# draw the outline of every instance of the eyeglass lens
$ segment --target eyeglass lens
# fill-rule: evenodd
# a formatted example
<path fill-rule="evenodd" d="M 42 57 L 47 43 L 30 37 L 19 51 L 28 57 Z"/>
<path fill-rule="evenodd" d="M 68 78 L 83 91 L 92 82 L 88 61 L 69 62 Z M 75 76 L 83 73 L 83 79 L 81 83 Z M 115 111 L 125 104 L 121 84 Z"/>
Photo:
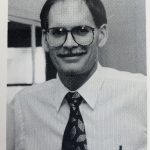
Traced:
<path fill-rule="evenodd" d="M 71 32 L 72 37 L 76 43 L 83 46 L 90 45 L 92 43 L 94 36 L 93 28 L 88 26 L 79 26 L 72 28 L 70 31 L 64 28 L 59 27 L 51 28 L 49 30 L 47 36 L 47 40 L 50 46 L 53 47 L 57 47 L 62 46 L 65 42 L 67 38 L 68 32 Z"/>

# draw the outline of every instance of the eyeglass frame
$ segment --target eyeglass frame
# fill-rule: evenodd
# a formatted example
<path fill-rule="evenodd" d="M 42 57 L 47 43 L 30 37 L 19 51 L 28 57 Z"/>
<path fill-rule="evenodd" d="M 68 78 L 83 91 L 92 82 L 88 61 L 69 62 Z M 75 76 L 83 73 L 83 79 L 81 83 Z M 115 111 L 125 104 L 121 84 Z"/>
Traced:
<path fill-rule="evenodd" d="M 65 29 L 66 33 L 65 39 L 63 43 L 59 46 L 50 46 L 49 44 L 50 47 L 55 48 L 63 47 L 63 46 L 67 39 L 69 31 L 71 35 L 74 41 L 74 42 L 78 44 L 78 46 L 84 47 L 85 46 L 89 46 L 93 43 L 94 37 L 94 32 L 96 28 L 91 27 L 86 25 L 81 26 L 83 25 L 79 26 L 76 26 L 72 28 L 69 30 L 64 27 L 54 27 L 46 29 L 41 30 L 44 31 L 42 32 L 46 34 L 50 32 L 49 31 L 50 29 L 61 28 Z M 74 36 L 72 32 L 74 28 L 75 29 L 77 27 L 87 27 L 91 29 L 93 36 L 93 38 L 91 42 L 87 45 L 82 45 L 80 44 L 76 41 Z M 47 38 L 46 39 L 47 41 Z"/>

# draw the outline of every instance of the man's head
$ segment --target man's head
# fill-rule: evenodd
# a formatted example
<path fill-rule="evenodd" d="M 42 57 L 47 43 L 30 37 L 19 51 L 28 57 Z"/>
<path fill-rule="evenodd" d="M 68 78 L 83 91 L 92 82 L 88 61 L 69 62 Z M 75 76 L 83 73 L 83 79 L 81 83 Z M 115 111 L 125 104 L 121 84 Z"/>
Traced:
<path fill-rule="evenodd" d="M 102 4 L 101 0 L 84 0 L 84 1 L 89 9 L 91 13 L 96 26 L 99 28 L 102 24 L 107 24 L 107 20 L 106 13 L 103 3 Z M 50 10 L 54 3 L 56 3 L 58 1 L 66 1 L 64 0 L 47 0 L 42 9 L 40 16 L 41 21 L 41 25 L 42 29 L 46 29 L 44 30 L 48 29 L 48 15 Z"/>
<path fill-rule="evenodd" d="M 49 51 L 51 59 L 57 70 L 61 74 L 70 75 L 74 75 L 89 74 L 96 68 L 98 59 L 98 47 L 102 47 L 105 43 L 107 39 L 107 28 L 106 23 L 107 25 L 106 13 L 103 5 L 100 0 L 47 0 L 41 12 L 40 19 L 41 17 L 41 24 L 43 31 L 43 44 L 46 50 Z"/>

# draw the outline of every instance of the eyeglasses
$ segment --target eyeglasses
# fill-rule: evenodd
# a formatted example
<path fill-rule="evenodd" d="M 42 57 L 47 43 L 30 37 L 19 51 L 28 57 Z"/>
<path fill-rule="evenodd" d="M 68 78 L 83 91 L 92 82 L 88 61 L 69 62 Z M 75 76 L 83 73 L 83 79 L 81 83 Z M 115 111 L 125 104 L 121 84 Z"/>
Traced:
<path fill-rule="evenodd" d="M 59 27 L 49 28 L 47 32 L 47 40 L 49 44 L 49 46 L 54 47 L 59 47 L 63 46 L 67 39 L 68 33 L 69 31 L 71 34 L 73 39 L 78 45 L 82 46 L 86 46 L 90 45 L 93 41 L 94 37 L 94 28 L 87 26 L 77 26 L 75 27 L 74 27 L 70 30 L 65 29 L 67 28 Z"/>

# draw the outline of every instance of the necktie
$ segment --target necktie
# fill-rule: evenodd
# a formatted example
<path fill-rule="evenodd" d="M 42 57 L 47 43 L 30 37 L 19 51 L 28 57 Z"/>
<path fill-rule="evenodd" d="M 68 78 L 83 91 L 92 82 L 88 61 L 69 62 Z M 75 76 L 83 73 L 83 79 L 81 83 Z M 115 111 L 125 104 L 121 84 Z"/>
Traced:
<path fill-rule="evenodd" d="M 73 93 L 70 92 L 66 94 L 65 98 L 67 101 L 70 107 L 70 114 L 68 122 L 64 132 L 62 146 L 62 150 L 87 150 L 87 143 L 85 129 L 84 123 L 79 109 L 79 106 L 83 100 L 83 99 L 78 92 L 75 92 Z"/>

